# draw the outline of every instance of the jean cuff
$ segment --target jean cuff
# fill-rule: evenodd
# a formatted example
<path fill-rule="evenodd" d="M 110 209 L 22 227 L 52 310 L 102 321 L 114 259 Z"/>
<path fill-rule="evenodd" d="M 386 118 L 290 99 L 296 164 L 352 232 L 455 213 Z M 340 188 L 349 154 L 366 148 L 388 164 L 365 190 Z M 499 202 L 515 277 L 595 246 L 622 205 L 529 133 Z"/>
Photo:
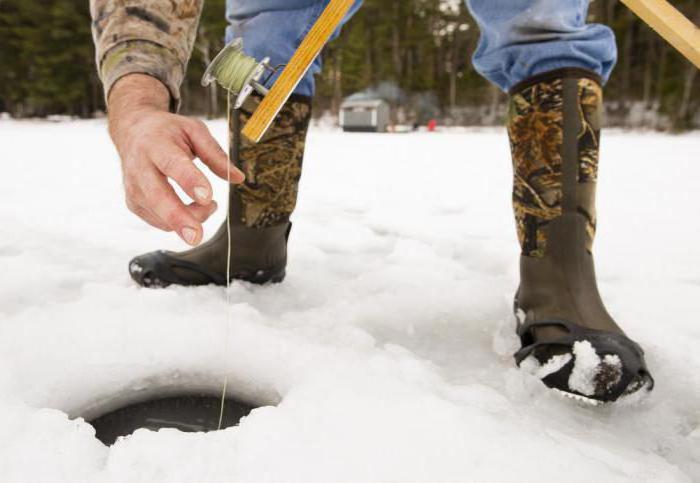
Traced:
<path fill-rule="evenodd" d="M 588 78 L 602 85 L 602 80 L 600 75 L 589 69 L 577 67 L 565 67 L 542 72 L 534 75 L 516 84 L 509 89 L 508 94 L 511 95 L 515 94 L 538 83 L 551 81 L 555 79 L 566 78 Z"/>

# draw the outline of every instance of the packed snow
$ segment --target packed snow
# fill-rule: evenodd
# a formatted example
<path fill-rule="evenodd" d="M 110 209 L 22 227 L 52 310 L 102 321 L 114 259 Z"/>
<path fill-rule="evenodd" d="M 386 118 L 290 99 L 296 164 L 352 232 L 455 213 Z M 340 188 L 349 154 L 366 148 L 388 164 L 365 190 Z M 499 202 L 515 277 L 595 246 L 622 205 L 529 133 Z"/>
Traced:
<path fill-rule="evenodd" d="M 531 355 L 522 361 L 519 367 L 524 370 L 534 375 L 540 379 L 543 379 L 549 375 L 557 372 L 566 366 L 572 358 L 571 354 L 568 353 L 560 355 L 555 355 L 553 356 L 543 364 L 540 364 L 535 356 Z M 594 394 L 593 390 L 590 394 Z"/>
<path fill-rule="evenodd" d="M 598 376 L 602 370 L 609 370 L 616 377 L 608 383 L 607 388 L 612 388 L 618 383 L 622 376 L 623 369 L 621 361 L 618 355 L 606 355 L 601 359 L 596 352 L 592 344 L 588 340 L 580 341 L 574 343 L 572 350 L 574 357 L 574 366 L 568 381 L 569 388 L 582 394 L 589 396 L 593 396 L 596 392 L 596 387 L 598 383 Z"/>
<path fill-rule="evenodd" d="M 536 376 L 515 368 L 512 353 L 518 348 L 511 309 L 517 282 L 518 249 L 510 205 L 511 171 L 507 137 L 502 128 L 403 134 L 347 134 L 319 127 L 310 131 L 300 198 L 291 239 L 288 275 L 284 284 L 262 287 L 236 282 L 230 289 L 232 304 L 228 309 L 223 287 L 140 289 L 131 282 L 126 267 L 131 257 L 149 250 L 185 248 L 174 235 L 158 232 L 131 215 L 124 206 L 118 162 L 102 121 L 25 122 L 0 119 L 0 144 L 3 148 L 0 256 L 0 482 L 14 482 L 426 482 L 557 481 L 580 482 L 700 482 L 700 329 L 697 306 L 700 297 L 699 134 L 674 135 L 615 131 L 604 133 L 599 196 L 599 230 L 595 249 L 601 289 L 609 310 L 645 351 L 658 386 L 640 402 L 590 407 L 548 391 Z M 262 405 L 236 427 L 207 434 L 141 430 L 109 447 L 102 445 L 85 419 L 132 400 L 184 391 L 218 392 L 226 373 L 230 395 Z M 226 140 L 225 123 L 218 120 L 209 124 L 219 139 Z M 205 227 L 210 235 L 225 216 L 222 209 Z M 217 199 L 225 200 L 225 183 L 216 184 Z"/>

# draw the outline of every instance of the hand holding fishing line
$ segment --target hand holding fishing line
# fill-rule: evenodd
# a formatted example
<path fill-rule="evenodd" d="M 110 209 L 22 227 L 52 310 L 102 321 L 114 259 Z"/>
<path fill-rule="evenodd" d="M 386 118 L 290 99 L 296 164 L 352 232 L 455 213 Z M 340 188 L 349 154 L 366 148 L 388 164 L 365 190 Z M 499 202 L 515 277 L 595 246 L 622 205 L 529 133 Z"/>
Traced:
<path fill-rule="evenodd" d="M 201 120 L 170 113 L 168 109 L 170 100 L 167 88 L 158 80 L 147 75 L 133 74 L 120 79 L 115 85 L 109 97 L 109 119 L 110 133 L 120 155 L 127 206 L 135 214 L 151 225 L 165 231 L 175 231 L 189 245 L 198 245 L 203 235 L 202 223 L 218 208 L 212 197 L 212 187 L 206 176 L 192 161 L 196 156 L 216 175 L 225 180 L 229 177 L 228 171 L 230 166 L 230 182 L 235 184 L 244 181 L 243 173 L 231 165 L 228 157 Z M 176 182 L 194 202 L 186 205 L 178 196 L 168 182 L 168 177 Z"/>

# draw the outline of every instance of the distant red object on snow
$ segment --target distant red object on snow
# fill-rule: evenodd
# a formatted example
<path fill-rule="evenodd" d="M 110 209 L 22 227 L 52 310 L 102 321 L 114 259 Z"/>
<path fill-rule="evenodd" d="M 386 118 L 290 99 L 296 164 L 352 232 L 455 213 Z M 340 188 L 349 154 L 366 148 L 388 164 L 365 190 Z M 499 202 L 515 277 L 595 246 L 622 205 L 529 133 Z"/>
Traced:
<path fill-rule="evenodd" d="M 430 119 L 427 125 L 427 128 L 430 133 L 431 132 L 435 131 L 435 130 L 437 126 L 437 121 L 434 119 Z"/>

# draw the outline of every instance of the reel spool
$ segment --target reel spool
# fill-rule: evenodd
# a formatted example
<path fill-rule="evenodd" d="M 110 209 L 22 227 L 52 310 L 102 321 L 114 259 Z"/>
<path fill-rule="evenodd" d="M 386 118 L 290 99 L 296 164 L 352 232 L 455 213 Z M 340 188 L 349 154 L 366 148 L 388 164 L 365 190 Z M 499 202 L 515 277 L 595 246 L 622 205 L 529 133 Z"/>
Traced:
<path fill-rule="evenodd" d="M 243 52 L 243 39 L 237 38 L 225 46 L 216 56 L 206 69 L 201 82 L 202 86 L 209 86 L 213 81 L 237 97 L 232 108 L 237 109 L 241 107 L 250 94 L 255 91 L 264 97 L 269 91 L 263 84 L 278 71 L 269 64 L 269 56 L 259 62 L 254 58 L 247 55 Z M 265 72 L 269 74 L 265 81 L 259 82 Z"/>

